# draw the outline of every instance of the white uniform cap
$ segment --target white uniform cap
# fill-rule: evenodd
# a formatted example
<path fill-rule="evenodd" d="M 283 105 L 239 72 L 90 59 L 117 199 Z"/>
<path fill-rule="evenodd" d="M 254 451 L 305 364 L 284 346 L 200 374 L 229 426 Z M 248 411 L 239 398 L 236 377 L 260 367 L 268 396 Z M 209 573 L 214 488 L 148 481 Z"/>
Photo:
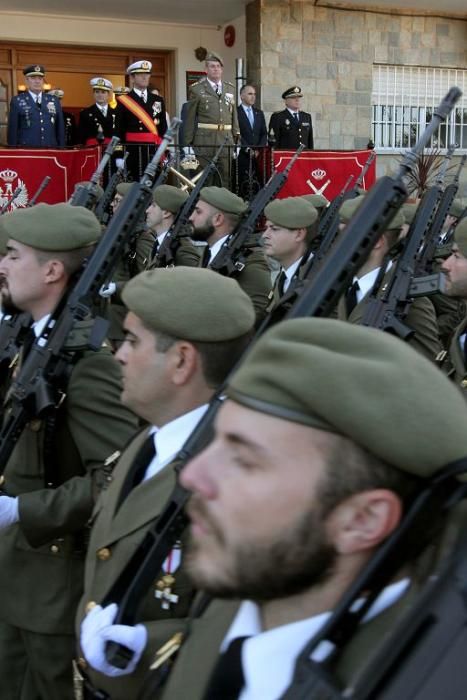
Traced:
<path fill-rule="evenodd" d="M 142 73 L 151 73 L 152 67 L 152 63 L 146 60 L 145 60 L 135 62 L 129 66 L 126 70 L 127 74 Z"/>
<path fill-rule="evenodd" d="M 49 94 L 58 98 L 61 99 L 64 97 L 64 92 L 62 89 L 58 88 L 54 89 L 52 89 L 46 92 Z"/>
<path fill-rule="evenodd" d="M 90 80 L 90 85 L 94 88 L 92 89 L 97 89 L 111 91 L 113 88 L 112 82 L 102 77 L 96 77 Z"/>

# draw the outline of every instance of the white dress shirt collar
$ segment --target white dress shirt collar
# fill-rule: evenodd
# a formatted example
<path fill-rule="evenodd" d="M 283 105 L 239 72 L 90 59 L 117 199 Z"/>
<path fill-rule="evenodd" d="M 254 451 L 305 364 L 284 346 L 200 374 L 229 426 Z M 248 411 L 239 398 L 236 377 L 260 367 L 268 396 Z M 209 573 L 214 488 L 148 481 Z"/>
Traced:
<path fill-rule="evenodd" d="M 144 99 L 146 97 L 147 100 L 147 91 L 146 89 L 142 90 L 135 88 L 133 88 L 134 92 L 140 97 Z"/>
<path fill-rule="evenodd" d="M 37 321 L 32 324 L 32 328 L 37 339 L 40 336 L 44 329 L 51 315 L 52 314 L 47 314 Z"/>
<path fill-rule="evenodd" d="M 228 239 L 230 234 L 227 234 L 227 235 L 223 237 L 214 243 L 210 249 L 210 262 L 212 261 L 220 250 L 224 242 Z"/>
<path fill-rule="evenodd" d="M 222 93 L 222 83 L 221 81 L 218 83 L 211 81 L 208 77 L 208 81 L 215 93 L 216 91 L 217 93 L 218 86 L 219 88 Z"/>
<path fill-rule="evenodd" d="M 157 235 L 157 239 L 158 245 L 161 245 L 164 240 L 165 237 L 168 232 L 168 230 L 165 231 Z"/>
<path fill-rule="evenodd" d="M 328 612 L 262 632 L 259 607 L 251 601 L 243 601 L 221 646 L 220 652 L 225 651 L 232 640 L 238 637 L 246 636 L 250 638 L 245 641 L 242 648 L 242 663 L 245 679 L 245 685 L 238 700 L 262 700 L 281 697 L 292 681 L 296 659 L 305 645 L 317 634 L 332 614 Z M 404 579 L 385 588 L 365 616 L 363 621 L 368 621 L 395 603 L 406 591 L 410 583 L 409 579 Z M 311 657 L 317 662 L 323 661 L 331 651 L 328 645 L 323 645 L 317 648 Z"/>
<path fill-rule="evenodd" d="M 287 109 L 294 118 L 296 114 L 298 117 L 299 115 L 299 110 L 295 111 L 287 107 Z"/>
<path fill-rule="evenodd" d="M 283 291 L 286 292 L 292 280 L 294 275 L 300 264 L 303 256 L 300 257 L 286 269 L 282 268 L 285 274 L 286 278 L 283 285 Z"/>
<path fill-rule="evenodd" d="M 373 287 L 381 268 L 377 267 L 361 277 L 354 277 L 353 282 L 357 281 L 359 285 L 359 290 L 357 290 L 357 303 L 359 303 L 364 296 L 371 291 Z M 387 266 L 386 271 L 390 270 L 392 266 L 392 261 L 389 261 L 389 264 Z"/>
<path fill-rule="evenodd" d="M 207 409 L 207 403 L 180 416 L 166 424 L 160 430 L 154 425 L 148 433 L 153 435 L 156 452 L 155 456 L 147 468 L 143 481 L 145 481 L 158 473 L 168 464 L 173 460 L 191 433 L 203 416 Z"/>
<path fill-rule="evenodd" d="M 34 93 L 30 90 L 28 91 L 33 100 L 37 103 L 38 99 L 40 104 L 41 103 L 43 98 L 43 93 L 41 92 L 37 94 L 38 93 Z"/>

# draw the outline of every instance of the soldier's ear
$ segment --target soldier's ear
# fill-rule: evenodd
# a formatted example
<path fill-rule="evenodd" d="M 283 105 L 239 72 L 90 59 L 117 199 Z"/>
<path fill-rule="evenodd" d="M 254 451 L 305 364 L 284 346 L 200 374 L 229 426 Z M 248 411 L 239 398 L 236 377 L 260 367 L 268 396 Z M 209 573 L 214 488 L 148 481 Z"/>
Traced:
<path fill-rule="evenodd" d="M 51 258 L 44 263 L 44 282 L 47 284 L 51 284 L 59 282 L 66 279 L 67 275 L 65 267 L 63 262 L 59 259 Z"/>

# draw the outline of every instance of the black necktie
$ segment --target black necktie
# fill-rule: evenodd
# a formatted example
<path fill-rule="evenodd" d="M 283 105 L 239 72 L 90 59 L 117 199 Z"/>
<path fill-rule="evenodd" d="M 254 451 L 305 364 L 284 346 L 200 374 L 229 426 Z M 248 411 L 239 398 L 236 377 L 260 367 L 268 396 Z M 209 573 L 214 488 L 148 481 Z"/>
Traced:
<path fill-rule="evenodd" d="M 158 251 L 159 245 L 159 243 L 157 238 L 156 236 L 153 246 L 151 254 L 151 262 L 156 256 Z"/>
<path fill-rule="evenodd" d="M 286 275 L 284 269 L 283 271 L 282 269 L 277 278 L 277 289 L 280 297 L 284 294 L 284 286 L 286 279 Z"/>
<path fill-rule="evenodd" d="M 297 112 L 293 114 L 295 120 L 298 125 L 299 123 L 299 116 L 298 112 Z"/>
<path fill-rule="evenodd" d="M 140 449 L 137 453 L 128 472 L 122 487 L 119 497 L 117 508 L 118 509 L 122 503 L 132 490 L 134 488 L 141 482 L 145 474 L 146 470 L 156 453 L 153 434 L 147 436 Z"/>
<path fill-rule="evenodd" d="M 141 95 L 141 99 L 142 99 L 145 104 L 147 100 L 147 96 L 146 92 L 142 92 Z"/>
<path fill-rule="evenodd" d="M 345 297 L 347 317 L 349 316 L 357 304 L 358 303 L 357 296 L 357 292 L 360 289 L 358 281 L 354 281 L 354 283 L 349 287 Z"/>
<path fill-rule="evenodd" d="M 244 636 L 232 640 L 227 649 L 219 658 L 211 676 L 208 687 L 202 700 L 237 700 L 238 697 L 244 685 L 245 680 L 242 668 L 241 658 L 242 646 L 244 642 L 248 637 Z"/>
<path fill-rule="evenodd" d="M 221 88 L 219 84 L 217 84 L 216 87 L 216 93 L 218 97 L 221 96 Z"/>

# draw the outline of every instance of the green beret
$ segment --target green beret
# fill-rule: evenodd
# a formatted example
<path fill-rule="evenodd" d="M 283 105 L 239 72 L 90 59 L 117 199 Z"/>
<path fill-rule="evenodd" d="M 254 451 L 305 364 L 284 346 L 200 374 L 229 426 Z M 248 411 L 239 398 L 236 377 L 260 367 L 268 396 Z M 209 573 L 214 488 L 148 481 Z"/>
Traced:
<path fill-rule="evenodd" d="M 406 223 L 411 224 L 414 219 L 418 209 L 419 203 L 407 202 L 402 205 L 402 212 Z"/>
<path fill-rule="evenodd" d="M 95 187 L 97 195 L 97 199 L 99 199 L 103 196 L 104 192 L 103 188 L 98 184 L 94 184 Z M 75 192 L 78 187 L 86 187 L 91 183 L 88 181 L 82 181 L 75 184 Z"/>
<path fill-rule="evenodd" d="M 300 196 L 303 199 L 319 210 L 319 209 L 326 208 L 330 203 L 328 199 L 324 196 L 320 194 L 308 194 Z"/>
<path fill-rule="evenodd" d="M 224 187 L 210 186 L 201 189 L 200 194 L 200 199 L 206 202 L 221 211 L 227 213 L 232 213 L 238 215 L 243 214 L 247 209 L 247 205 L 244 200 Z"/>
<path fill-rule="evenodd" d="M 454 233 L 454 239 L 462 255 L 467 258 L 467 218 L 464 218 L 456 225 Z"/>
<path fill-rule="evenodd" d="M 462 395 L 434 365 L 401 340 L 379 330 L 334 320 L 313 318 L 282 321 L 260 338 L 230 381 L 226 393 L 229 398 L 254 410 L 298 423 L 337 433 L 350 439 L 384 461 L 414 475 L 427 477 L 448 463 L 467 456 L 467 413 Z"/>
<path fill-rule="evenodd" d="M 161 209 L 169 211 L 175 214 L 179 211 L 188 198 L 188 194 L 179 188 L 169 185 L 159 185 L 153 193 L 153 200 Z"/>
<path fill-rule="evenodd" d="M 180 266 L 172 268 L 160 268 L 141 273 L 128 282 L 123 289 L 122 298 L 127 308 L 138 316 L 150 329 L 182 339 L 194 341 L 217 342 L 236 338 L 251 330 L 255 321 L 255 313 L 251 300 L 235 280 L 223 276 L 208 269 Z"/>
<path fill-rule="evenodd" d="M 341 222 L 346 224 L 350 221 L 365 199 L 366 195 L 358 195 L 358 196 L 344 201 L 339 211 L 339 215 Z M 399 230 L 405 222 L 405 219 L 401 209 L 397 210 L 389 224 L 387 225 L 385 230 Z"/>
<path fill-rule="evenodd" d="M 264 212 L 265 217 L 273 223 L 278 226 L 293 230 L 307 227 L 312 225 L 318 219 L 318 213 L 314 206 L 307 202 L 301 197 L 291 197 L 283 199 L 276 199 L 271 202 L 265 207 Z"/>
<path fill-rule="evenodd" d="M 464 199 L 454 199 L 451 205 L 448 214 L 456 218 L 460 218 L 464 212 L 466 208 L 467 204 Z"/>
<path fill-rule="evenodd" d="M 120 182 L 117 186 L 116 188 L 116 192 L 123 197 L 125 197 L 128 193 L 134 184 L 133 182 Z"/>
<path fill-rule="evenodd" d="M 36 249 L 47 251 L 67 251 L 79 249 L 95 244 L 101 236 L 101 227 L 95 215 L 89 210 L 80 206 L 73 206 L 67 203 L 61 203 L 52 205 L 41 203 L 30 208 L 18 209 L 2 217 L 2 221 L 9 238 Z"/>

